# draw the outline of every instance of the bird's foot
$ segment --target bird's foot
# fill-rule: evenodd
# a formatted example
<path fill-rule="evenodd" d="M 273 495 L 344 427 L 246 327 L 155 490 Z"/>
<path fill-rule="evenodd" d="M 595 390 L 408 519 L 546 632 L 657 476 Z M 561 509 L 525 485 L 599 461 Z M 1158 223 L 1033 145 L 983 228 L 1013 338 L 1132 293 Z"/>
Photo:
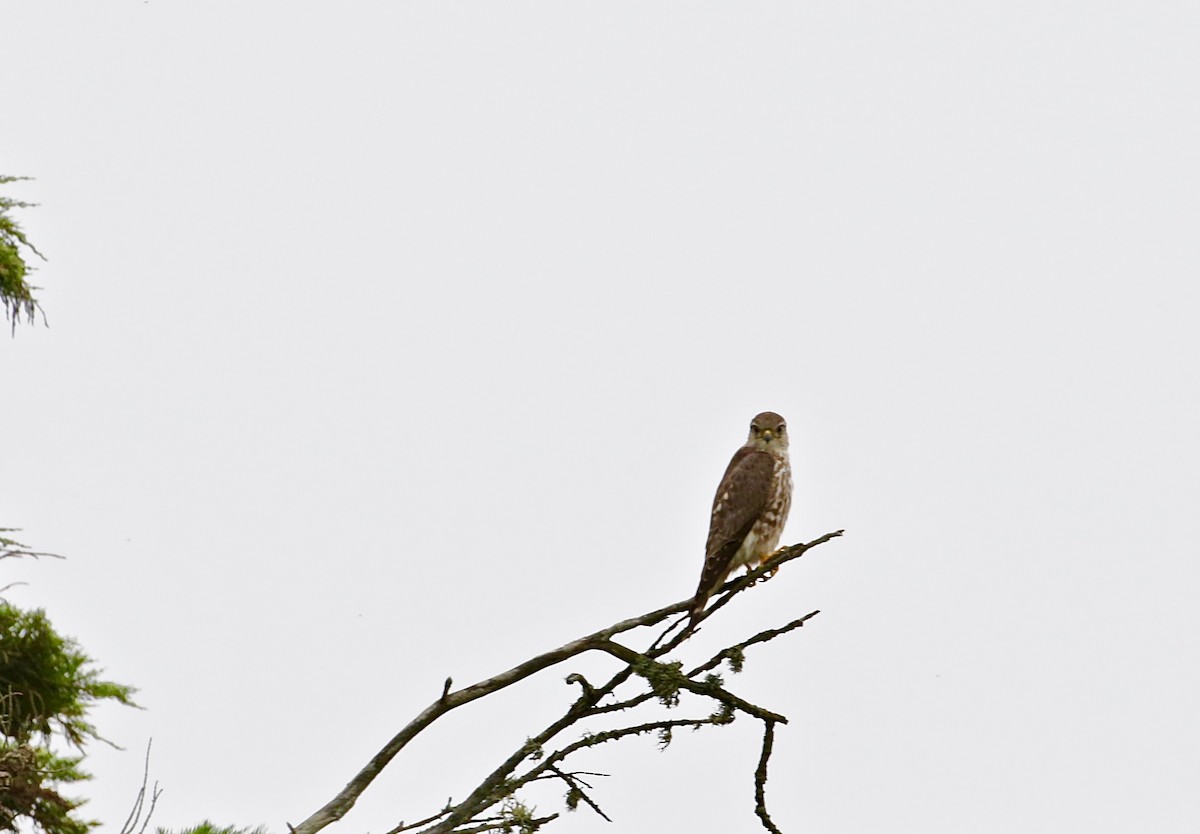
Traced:
<path fill-rule="evenodd" d="M 764 582 L 772 578 L 778 572 L 779 568 L 775 567 L 755 579 L 751 584 L 751 586 Z M 757 566 L 753 567 L 747 566 L 746 570 L 748 574 L 753 573 L 757 568 Z"/>
<path fill-rule="evenodd" d="M 755 584 L 766 581 L 774 577 L 779 571 L 781 566 L 777 565 L 764 573 L 762 576 L 755 580 Z M 785 548 L 779 548 L 773 552 L 759 563 L 759 566 L 771 560 L 787 549 Z"/>
<path fill-rule="evenodd" d="M 780 568 L 776 567 L 770 570 L 769 570 L 755 580 L 753 584 L 757 585 L 757 584 L 768 581 L 778 573 L 779 569 Z"/>

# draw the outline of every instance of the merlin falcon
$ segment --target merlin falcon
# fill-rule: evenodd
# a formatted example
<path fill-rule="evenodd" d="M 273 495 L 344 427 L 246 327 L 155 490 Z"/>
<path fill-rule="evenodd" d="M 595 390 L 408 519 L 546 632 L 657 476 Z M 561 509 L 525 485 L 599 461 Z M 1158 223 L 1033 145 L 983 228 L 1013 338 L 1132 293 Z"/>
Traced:
<path fill-rule="evenodd" d="M 718 590 L 737 567 L 744 566 L 749 573 L 775 552 L 790 508 L 792 483 L 788 452 L 788 437 L 784 418 L 773 412 L 763 412 L 752 420 L 747 441 L 733 456 L 716 492 L 713 504 L 703 570 L 690 612 L 689 631 L 695 626 L 710 596 Z"/>

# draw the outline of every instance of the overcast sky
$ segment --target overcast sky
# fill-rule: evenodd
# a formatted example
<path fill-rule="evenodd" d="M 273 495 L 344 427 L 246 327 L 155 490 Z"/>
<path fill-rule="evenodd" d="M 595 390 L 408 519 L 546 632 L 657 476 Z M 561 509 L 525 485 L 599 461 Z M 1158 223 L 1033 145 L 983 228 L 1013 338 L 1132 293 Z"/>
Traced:
<path fill-rule="evenodd" d="M 104 707 L 95 719 L 122 751 L 92 748 L 88 812 L 115 834 L 133 799 L 150 736 L 160 825 L 297 823 L 329 799 L 451 676 L 464 685 L 600 626 L 689 596 L 699 575 L 712 492 L 754 413 L 772 408 L 790 420 L 796 493 L 785 543 L 848 531 L 742 597 L 679 656 L 688 660 L 819 607 L 809 626 L 755 652 L 731 688 L 792 719 L 778 734 L 767 801 L 786 832 L 1196 832 L 1200 775 L 1200 522 L 1200 235 L 1200 7 L 1188 2 L 306 3 L 4 3 L 0 172 L 35 177 L 4 192 L 40 205 L 17 216 L 48 260 L 34 276 L 50 327 L 22 328 L 0 348 L 6 442 L 0 523 L 69 560 L 3 564 L 11 602 L 42 607 L 117 680 L 137 685 L 144 711 Z M 567 831 L 754 831 L 752 775 L 761 731 L 748 719 L 718 731 L 682 735 L 665 754 L 644 738 L 578 763 L 613 774 L 595 792 L 614 825 L 580 811 L 548 829 Z M 400 757 L 335 830 L 379 834 L 457 797 L 572 697 L 561 676 L 608 666 L 601 658 L 549 671 L 530 686 L 450 715 Z M 539 811 L 560 810 L 557 790 L 539 798 Z"/>

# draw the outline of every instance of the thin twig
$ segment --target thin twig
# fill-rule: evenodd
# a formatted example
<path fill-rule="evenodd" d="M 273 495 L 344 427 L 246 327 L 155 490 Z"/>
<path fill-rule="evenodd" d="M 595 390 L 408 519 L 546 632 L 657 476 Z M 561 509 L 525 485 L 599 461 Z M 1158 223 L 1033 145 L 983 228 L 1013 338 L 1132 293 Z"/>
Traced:
<path fill-rule="evenodd" d="M 631 697 L 627 699 L 600 706 L 596 706 L 589 711 L 589 717 L 612 712 L 624 711 L 640 705 L 656 697 L 652 691 L 647 691 Z"/>
<path fill-rule="evenodd" d="M 687 673 L 687 677 L 692 678 L 704 671 L 711 670 L 727 659 L 732 657 L 741 652 L 746 648 L 757 643 L 766 642 L 802 626 L 809 620 L 819 614 L 820 610 L 815 610 L 802 617 L 797 619 L 780 628 L 765 630 L 742 642 L 730 647 L 723 649 L 706 662 Z"/>
<path fill-rule="evenodd" d="M 158 799 L 162 795 L 162 791 L 159 787 L 156 781 L 151 791 L 151 799 L 150 806 L 142 822 L 142 826 L 139 830 L 138 834 L 144 834 L 153 815 Z"/>
<path fill-rule="evenodd" d="M 580 786 L 591 788 L 586 782 L 572 774 L 568 774 L 556 766 L 550 766 L 549 771 L 565 781 L 572 792 L 586 803 L 596 813 L 610 824 L 612 821 L 592 798 Z"/>
<path fill-rule="evenodd" d="M 611 777 L 612 774 L 589 771 L 569 771 L 568 775 L 574 778 L 586 787 L 593 790 L 595 787 L 580 777 L 585 776 Z M 550 774 L 543 774 L 530 781 L 548 780 L 556 777 Z"/>
<path fill-rule="evenodd" d="M 436 820 L 444 816 L 450 812 L 452 808 L 452 802 L 448 799 L 446 806 L 440 811 L 422 820 L 410 824 L 406 824 L 402 821 L 395 827 L 385 834 L 397 834 L 404 831 L 420 827 Z"/>
<path fill-rule="evenodd" d="M 505 818 L 497 822 L 468 828 L 456 829 L 456 834 L 479 834 L 483 832 L 506 828 L 510 829 L 514 826 L 514 822 L 510 819 Z M 558 812 L 545 817 L 531 819 L 525 822 L 525 826 L 529 826 L 528 831 L 535 831 L 543 826 L 559 817 Z"/>
<path fill-rule="evenodd" d="M 518 780 L 522 784 L 535 779 L 566 758 L 579 750 L 631 736 L 642 735 L 649 732 L 687 728 L 697 728 L 715 723 L 711 716 L 703 719 L 674 719 L 654 721 L 586 735 L 582 738 L 569 744 L 547 757 L 546 761 L 534 768 L 525 776 Z"/>
<path fill-rule="evenodd" d="M 142 812 L 145 806 L 145 801 L 147 793 L 149 766 L 152 743 L 152 738 L 147 744 L 144 760 L 143 780 L 137 794 L 129 815 L 120 830 L 120 834 L 133 834 L 134 829 L 141 823 L 136 834 L 144 834 L 153 815 L 157 800 L 162 792 L 156 782 L 150 792 L 150 805 L 144 818 L 142 818 Z"/>

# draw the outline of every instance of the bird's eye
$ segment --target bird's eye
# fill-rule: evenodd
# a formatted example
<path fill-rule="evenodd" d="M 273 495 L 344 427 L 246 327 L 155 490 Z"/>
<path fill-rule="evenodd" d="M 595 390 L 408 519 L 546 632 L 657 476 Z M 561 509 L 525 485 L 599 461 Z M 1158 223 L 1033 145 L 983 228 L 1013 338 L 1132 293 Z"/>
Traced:
<path fill-rule="evenodd" d="M 751 431 L 757 434 L 761 431 L 759 426 L 755 424 L 751 424 Z"/>
<path fill-rule="evenodd" d="M 786 429 L 786 425 L 784 424 L 780 424 L 777 429 L 779 433 L 784 433 Z"/>

